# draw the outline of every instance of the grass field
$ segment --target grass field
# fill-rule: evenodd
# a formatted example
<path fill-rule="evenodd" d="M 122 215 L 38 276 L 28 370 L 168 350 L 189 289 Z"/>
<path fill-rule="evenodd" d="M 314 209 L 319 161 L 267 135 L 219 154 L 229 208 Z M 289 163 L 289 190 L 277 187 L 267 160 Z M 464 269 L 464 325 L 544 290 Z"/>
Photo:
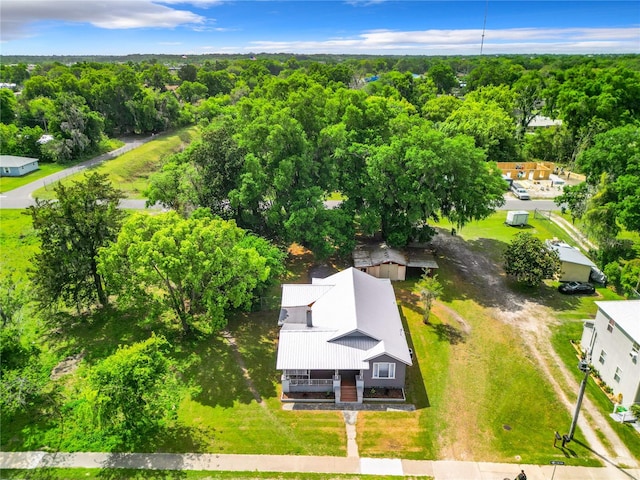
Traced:
<path fill-rule="evenodd" d="M 59 478 L 67 480 L 102 480 L 106 479 L 113 480 L 183 480 L 199 479 L 206 480 L 393 480 L 399 478 L 395 476 L 307 473 L 227 472 L 213 471 L 155 470 L 111 469 L 64 469 L 47 468 L 34 470 L 12 470 L 2 469 L 2 479 L 22 479 L 49 480 Z M 416 477 L 404 476 L 406 480 L 418 479 L 423 480 L 433 480 L 433 477 L 425 476 Z"/>
<path fill-rule="evenodd" d="M 410 344 L 415 351 L 414 364 L 408 371 L 407 394 L 417 412 L 360 412 L 357 423 L 358 441 L 361 456 L 422 459 L 459 458 L 473 460 L 545 464 L 556 458 L 572 465 L 600 465 L 590 450 L 572 442 L 573 455 L 569 458 L 553 447 L 553 432 L 571 423 L 570 413 L 561 405 L 522 343 L 514 327 L 493 319 L 490 307 L 478 301 L 475 288 L 448 263 L 442 263 L 438 275 L 446 290 L 440 302 L 435 305 L 429 326 L 424 324 L 410 281 L 394 284 Z M 185 398 L 178 408 L 178 419 L 168 435 L 148 439 L 139 451 L 327 455 L 346 455 L 346 433 L 340 411 L 283 411 L 279 402 L 280 390 L 276 365 L 277 311 L 263 311 L 236 315 L 227 327 L 237 340 L 239 350 L 263 402 L 256 402 L 227 342 L 219 335 L 200 339 L 176 337 L 174 329 L 155 320 L 144 320 L 145 312 L 101 311 L 82 318 L 69 316 L 47 341 L 52 354 L 59 360 L 84 349 L 89 365 L 112 353 L 118 346 L 147 338 L 153 332 L 172 338 L 173 354 L 185 376 L 200 389 L 193 398 Z M 49 404 L 37 405 L 10 423 L 3 424 L 0 440 L 4 451 L 34 449 L 70 451 L 100 448 L 73 437 L 73 429 L 64 429 L 64 417 Z M 532 299 L 553 308 L 561 324 L 554 337 L 554 345 L 564 363 L 573 365 L 567 339 L 579 334 L 580 320 L 595 314 L 594 297 L 570 298 L 558 295 L 552 285 L 531 293 Z M 0 269 L 10 266 L 23 271 L 28 264 L 25 256 L 37 247 L 29 219 L 19 211 L 1 210 L 2 227 Z M 476 249 L 482 243 L 494 249 L 506 242 L 515 229 L 503 226 L 503 211 L 492 218 L 464 228 L 459 234 Z M 307 281 L 306 274 L 313 260 L 296 249 L 296 261 L 291 264 L 288 282 Z M 70 375 L 54 388 L 61 406 L 72 400 L 73 385 L 78 379 Z M 635 454 L 639 452 L 637 433 L 623 430 L 619 433 Z M 555 235 L 548 221 L 532 225 L 540 236 Z M 608 407 L 590 387 L 589 394 L 607 411 Z M 619 298 L 608 289 L 600 289 L 601 298 Z M 500 240 L 485 242 L 491 234 Z M 459 324 L 456 316 L 461 316 L 467 325 Z"/>
<path fill-rule="evenodd" d="M 39 169 L 24 176 L 20 177 L 0 177 L 0 193 L 4 193 L 32 182 L 77 164 L 87 159 L 86 157 L 82 157 L 71 163 L 66 164 L 50 163 L 39 163 Z M 118 148 L 123 145 L 122 141 L 115 139 L 109 139 L 102 142 L 98 151 L 93 153 L 90 158 Z"/>
<path fill-rule="evenodd" d="M 26 277 L 26 272 L 30 265 L 29 259 L 38 251 L 39 246 L 39 242 L 35 233 L 31 225 L 31 219 L 26 210 L 0 209 L 0 276 L 3 276 L 12 271 L 21 277 Z"/>
<path fill-rule="evenodd" d="M 148 179 L 151 174 L 158 171 L 164 159 L 173 154 L 181 151 L 193 141 L 199 134 L 199 127 L 193 126 L 181 129 L 177 131 L 160 135 L 155 139 L 131 151 L 110 160 L 104 162 L 93 168 L 71 176 L 64 179 L 62 182 L 77 181 L 88 171 L 95 171 L 103 174 L 107 174 L 114 185 L 125 193 L 126 198 L 144 198 L 143 193 L 148 186 Z M 54 198 L 53 186 L 49 185 L 45 188 L 38 189 L 34 193 L 34 197 L 46 199 Z"/>

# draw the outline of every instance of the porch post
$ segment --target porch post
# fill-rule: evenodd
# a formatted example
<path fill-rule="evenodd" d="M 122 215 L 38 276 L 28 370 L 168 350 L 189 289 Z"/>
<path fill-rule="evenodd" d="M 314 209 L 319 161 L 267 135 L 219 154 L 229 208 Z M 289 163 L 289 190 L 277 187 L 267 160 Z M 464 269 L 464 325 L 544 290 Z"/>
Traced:
<path fill-rule="evenodd" d="M 335 373 L 333 377 L 333 388 L 335 400 L 335 403 L 340 403 L 341 399 L 341 377 L 339 374 L 339 370 L 335 370 Z"/>
<path fill-rule="evenodd" d="M 284 372 L 281 376 L 282 389 L 283 393 L 289 393 L 290 384 L 288 374 L 287 376 Z"/>

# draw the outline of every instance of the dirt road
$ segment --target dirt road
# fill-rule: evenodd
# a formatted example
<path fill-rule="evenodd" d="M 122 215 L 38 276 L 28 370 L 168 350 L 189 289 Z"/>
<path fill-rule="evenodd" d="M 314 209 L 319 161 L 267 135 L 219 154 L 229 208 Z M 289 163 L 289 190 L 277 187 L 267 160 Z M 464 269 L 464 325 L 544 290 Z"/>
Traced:
<path fill-rule="evenodd" d="M 530 301 L 525 296 L 509 288 L 502 268 L 483 254 L 473 250 L 469 246 L 462 238 L 441 233 L 432 240 L 439 256 L 443 256 L 466 279 L 477 288 L 478 295 L 483 296 L 482 303 L 488 306 L 493 317 L 518 329 L 523 339 L 523 343 L 537 362 L 558 396 L 572 415 L 575 407 L 574 400 L 567 397 L 565 391 L 578 392 L 579 385 L 564 364 L 552 360 L 558 357 L 551 345 L 551 327 L 557 322 L 553 310 L 539 303 Z M 638 460 L 633 457 L 603 416 L 588 398 L 584 398 L 578 424 L 594 453 L 600 457 L 606 465 L 616 469 L 615 465 L 638 466 Z M 598 436 L 597 431 L 605 437 L 609 448 L 605 446 Z"/>

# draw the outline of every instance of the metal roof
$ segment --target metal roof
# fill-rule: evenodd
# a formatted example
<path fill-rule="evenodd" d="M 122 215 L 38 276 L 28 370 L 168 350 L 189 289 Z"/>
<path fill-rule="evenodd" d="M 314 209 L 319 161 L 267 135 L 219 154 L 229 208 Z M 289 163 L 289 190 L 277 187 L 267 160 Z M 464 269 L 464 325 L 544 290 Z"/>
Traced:
<path fill-rule="evenodd" d="M 355 268 L 364 268 L 389 263 L 393 263 L 410 267 L 433 268 L 438 268 L 438 265 L 433 255 L 424 248 L 412 247 L 407 248 L 405 252 L 389 247 L 385 242 L 377 244 L 372 244 L 360 245 L 354 250 L 352 255 Z"/>
<path fill-rule="evenodd" d="M 618 326 L 631 337 L 633 341 L 640 343 L 640 300 L 623 300 L 621 301 L 597 301 L 595 302 L 599 309 L 608 317 L 615 321 Z"/>
<path fill-rule="evenodd" d="M 23 157 L 19 156 L 7 155 L 0 155 L 0 167 L 21 167 L 30 164 L 34 162 L 38 162 L 38 158 Z"/>
<path fill-rule="evenodd" d="M 309 305 L 313 303 L 331 288 L 331 286 L 321 285 L 297 284 L 287 284 L 282 286 L 282 299 L 281 304 L 283 307 L 288 306 L 296 306 Z"/>
<path fill-rule="evenodd" d="M 412 363 L 394 292 L 389 279 L 378 279 L 352 267 L 323 279 L 314 278 L 312 286 L 327 287 L 323 294 L 317 298 L 311 307 L 312 328 L 306 325 L 306 303 L 301 303 L 299 307 L 305 306 L 305 321 L 295 315 L 293 309 L 287 308 L 287 312 L 291 312 L 291 322 L 285 320 L 280 332 L 277 369 L 368 369 L 368 360 L 384 354 L 388 355 L 408 365 Z M 283 285 L 283 298 L 295 298 L 289 294 L 289 289 L 296 289 L 297 285 Z M 299 295 L 300 302 L 305 302 L 309 297 L 305 295 Z"/>
<path fill-rule="evenodd" d="M 548 243 L 549 246 L 557 251 L 561 262 L 565 262 L 570 263 L 592 267 L 597 267 L 589 258 L 584 255 L 577 249 L 568 245 L 564 244 L 558 244 Z"/>

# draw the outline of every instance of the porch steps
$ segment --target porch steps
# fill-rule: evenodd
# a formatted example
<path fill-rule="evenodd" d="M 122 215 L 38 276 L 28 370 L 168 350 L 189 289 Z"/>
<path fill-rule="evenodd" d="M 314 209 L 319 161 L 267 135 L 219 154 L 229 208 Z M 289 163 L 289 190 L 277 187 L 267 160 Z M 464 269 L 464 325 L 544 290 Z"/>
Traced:
<path fill-rule="evenodd" d="M 356 387 L 355 382 L 351 382 L 345 380 L 341 383 L 340 396 L 340 403 L 353 403 L 357 402 L 357 391 Z"/>

